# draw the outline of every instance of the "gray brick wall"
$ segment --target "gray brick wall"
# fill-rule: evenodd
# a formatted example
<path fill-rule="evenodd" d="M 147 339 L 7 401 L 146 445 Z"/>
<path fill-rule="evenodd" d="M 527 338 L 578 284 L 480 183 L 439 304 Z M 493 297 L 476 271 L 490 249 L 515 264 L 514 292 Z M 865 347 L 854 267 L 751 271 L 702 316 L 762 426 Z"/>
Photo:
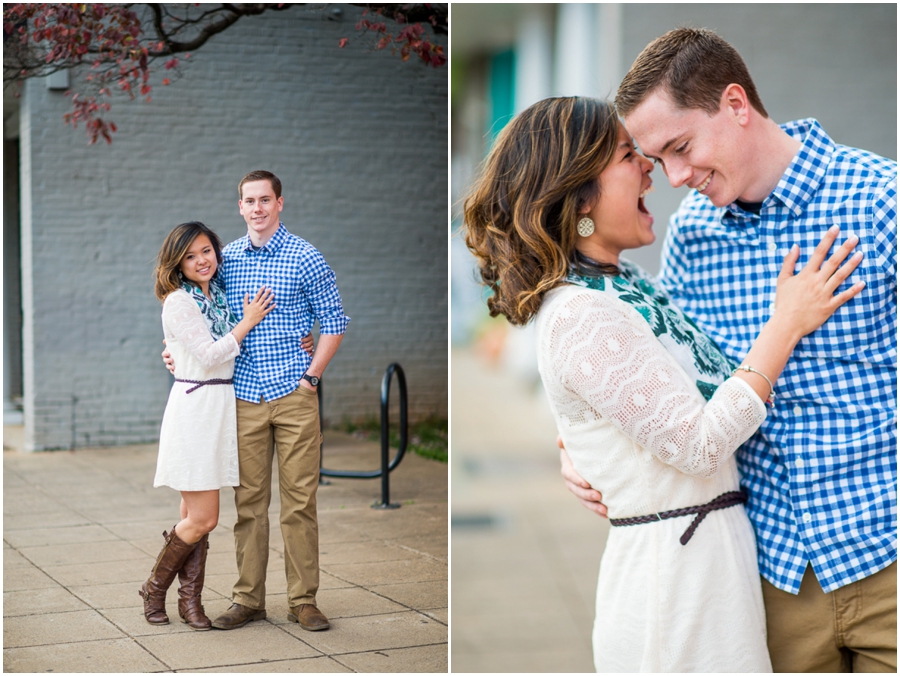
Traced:
<path fill-rule="evenodd" d="M 171 380 L 159 357 L 162 347 L 160 305 L 153 295 L 151 273 L 162 238 L 176 223 L 201 219 L 229 242 L 247 231 L 237 208 L 237 182 L 251 169 L 268 168 L 283 180 L 285 201 L 282 219 L 289 230 L 313 242 L 333 267 L 351 324 L 340 351 L 326 373 L 324 410 L 329 422 L 377 415 L 381 374 L 391 361 L 399 361 L 407 374 L 411 418 L 447 414 L 447 68 L 437 70 L 353 43 L 339 51 L 338 39 L 351 35 L 361 10 L 344 5 L 340 22 L 299 7 L 281 14 L 244 19 L 193 55 L 182 79 L 169 87 L 159 85 L 166 72 L 155 73 L 152 103 L 116 101 L 111 117 L 120 128 L 111 146 L 87 147 L 84 134 L 61 124 L 69 100 L 35 80 L 27 84 L 21 110 L 23 337 L 26 445 L 33 450 L 155 441 Z"/>

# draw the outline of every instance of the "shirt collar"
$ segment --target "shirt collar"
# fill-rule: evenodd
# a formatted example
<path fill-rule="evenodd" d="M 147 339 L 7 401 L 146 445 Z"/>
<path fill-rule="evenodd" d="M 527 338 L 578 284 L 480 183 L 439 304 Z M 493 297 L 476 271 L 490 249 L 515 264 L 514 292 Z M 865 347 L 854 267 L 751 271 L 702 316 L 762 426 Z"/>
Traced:
<path fill-rule="evenodd" d="M 267 243 L 259 249 L 271 252 L 277 251 L 286 240 L 288 233 L 282 222 L 279 222 L 279 227 Z M 247 251 L 254 249 L 252 243 L 248 234 L 239 240 L 241 244 L 240 250 Z"/>
<path fill-rule="evenodd" d="M 817 192 L 825 175 L 825 170 L 830 162 L 835 151 L 835 144 L 814 117 L 782 124 L 781 128 L 792 137 L 801 142 L 801 147 L 766 202 L 772 199 L 780 200 L 797 218 L 801 215 Z"/>

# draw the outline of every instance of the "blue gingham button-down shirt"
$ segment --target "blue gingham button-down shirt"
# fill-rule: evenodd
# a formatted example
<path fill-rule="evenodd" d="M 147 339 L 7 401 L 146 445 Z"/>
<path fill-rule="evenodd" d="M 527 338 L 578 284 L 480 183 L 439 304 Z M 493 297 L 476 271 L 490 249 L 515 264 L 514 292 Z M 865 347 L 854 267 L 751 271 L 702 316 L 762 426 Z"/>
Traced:
<path fill-rule="evenodd" d="M 240 321 L 243 317 L 243 300 L 246 293 L 252 298 L 262 285 L 274 290 L 276 307 L 244 339 L 235 364 L 234 385 L 236 396 L 240 399 L 256 403 L 262 398 L 271 401 L 295 391 L 312 358 L 300 348 L 300 340 L 312 330 L 315 320 L 320 321 L 320 334 L 343 334 L 350 320 L 344 313 L 333 270 L 328 266 L 321 253 L 305 240 L 289 233 L 282 223 L 264 247 L 253 249 L 248 234 L 223 248 L 223 269 L 228 303 Z"/>
<path fill-rule="evenodd" d="M 800 341 L 776 385 L 777 402 L 760 429 L 736 454 L 744 488 L 749 493 L 748 513 L 757 533 L 760 573 L 781 590 L 797 594 L 808 561 L 826 593 L 877 572 L 896 560 L 896 403 L 897 399 L 896 292 L 896 163 L 867 152 L 835 144 L 816 121 L 808 118 L 781 126 L 803 145 L 757 216 L 734 204 L 721 209 L 693 190 L 670 221 L 659 280 L 675 301 L 716 341 L 730 359 L 740 363 L 773 311 L 777 277 L 784 257 L 794 243 L 800 245 L 800 269 L 831 225 L 842 228 L 837 244 L 856 233 L 864 260 L 839 291 L 862 279 L 867 283 L 862 293 L 840 308 L 823 326 Z"/>

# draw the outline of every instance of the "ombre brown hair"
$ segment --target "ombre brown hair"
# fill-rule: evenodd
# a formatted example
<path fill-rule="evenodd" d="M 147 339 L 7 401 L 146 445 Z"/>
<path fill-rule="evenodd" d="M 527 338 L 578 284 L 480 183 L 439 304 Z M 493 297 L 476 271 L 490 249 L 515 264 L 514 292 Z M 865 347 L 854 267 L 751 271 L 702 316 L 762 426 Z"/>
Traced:
<path fill-rule="evenodd" d="M 202 234 L 208 237 L 214 250 L 218 265 L 221 266 L 223 260 L 221 251 L 222 243 L 219 237 L 205 225 L 196 221 L 179 224 L 167 235 L 159 253 L 156 267 L 154 271 L 155 285 L 155 295 L 160 301 L 164 301 L 169 294 L 181 287 L 182 282 L 179 276 L 181 262 L 196 238 Z"/>
<path fill-rule="evenodd" d="M 722 93 L 729 84 L 736 83 L 744 89 L 751 105 L 764 117 L 768 117 L 746 65 L 737 50 L 711 30 L 681 27 L 673 30 L 651 42 L 639 55 L 620 84 L 615 101 L 619 115 L 626 118 L 652 93 L 659 88 L 671 97 L 676 106 L 683 109 L 700 109 L 712 115 L 719 111 Z"/>
<path fill-rule="evenodd" d="M 594 205 L 602 190 L 597 179 L 613 158 L 618 143 L 619 123 L 612 105 L 603 101 L 578 96 L 542 100 L 517 115 L 499 135 L 483 166 L 481 176 L 464 204 L 465 242 L 477 259 L 482 282 L 493 292 L 487 302 L 491 316 L 505 315 L 512 324 L 524 325 L 538 312 L 546 292 L 563 284 L 572 264 L 593 274 L 616 274 L 616 267 L 599 265 L 579 256 L 575 250 L 577 222 L 584 216 L 579 212 Z"/>

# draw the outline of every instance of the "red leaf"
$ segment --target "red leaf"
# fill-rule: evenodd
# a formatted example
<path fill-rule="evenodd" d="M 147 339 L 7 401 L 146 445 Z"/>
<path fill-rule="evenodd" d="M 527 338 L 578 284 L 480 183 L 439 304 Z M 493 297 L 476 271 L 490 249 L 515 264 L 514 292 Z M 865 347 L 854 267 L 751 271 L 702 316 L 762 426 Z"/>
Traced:
<path fill-rule="evenodd" d="M 348 38 L 344 37 L 346 38 L 342 38 L 339 42 L 339 48 L 343 49 L 348 43 Z"/>
<path fill-rule="evenodd" d="M 170 84 L 170 80 L 169 78 L 165 78 L 164 80 L 163 78 L 162 84 L 165 86 Z"/>

